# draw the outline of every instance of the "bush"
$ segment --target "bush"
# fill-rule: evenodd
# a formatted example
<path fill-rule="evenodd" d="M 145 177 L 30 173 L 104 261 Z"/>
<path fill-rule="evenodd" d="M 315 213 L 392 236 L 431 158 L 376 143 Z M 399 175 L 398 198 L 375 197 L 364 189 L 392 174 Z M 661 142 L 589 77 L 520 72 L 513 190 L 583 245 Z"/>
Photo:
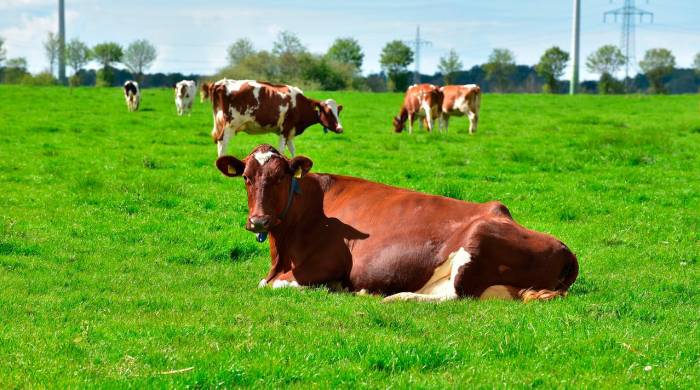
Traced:
<path fill-rule="evenodd" d="M 622 82 L 616 79 L 608 73 L 603 73 L 599 81 L 598 86 L 598 94 L 619 94 L 624 92 L 624 86 Z"/>
<path fill-rule="evenodd" d="M 115 77 L 113 69 L 108 67 L 97 70 L 97 74 L 95 86 L 99 87 L 109 87 L 113 85 Z"/>
<path fill-rule="evenodd" d="M 24 75 L 21 80 L 21 84 L 36 86 L 47 86 L 59 84 L 57 80 L 52 73 L 48 72 L 42 72 L 35 75 L 28 74 Z"/>

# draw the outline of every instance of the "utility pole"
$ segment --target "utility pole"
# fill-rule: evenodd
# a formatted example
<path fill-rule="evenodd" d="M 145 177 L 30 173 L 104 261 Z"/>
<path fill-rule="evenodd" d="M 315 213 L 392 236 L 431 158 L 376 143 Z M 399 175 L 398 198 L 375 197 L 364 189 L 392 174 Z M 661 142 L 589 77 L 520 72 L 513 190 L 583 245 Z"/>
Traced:
<path fill-rule="evenodd" d="M 579 63 L 580 41 L 580 0 L 574 0 L 573 5 L 572 44 L 572 53 L 573 57 L 572 66 L 572 76 L 570 82 L 569 94 L 573 95 L 577 93 L 579 81 Z"/>
<path fill-rule="evenodd" d="M 59 47 L 58 60 L 58 77 L 61 84 L 66 84 L 65 43 L 65 29 L 64 4 L 64 0 L 59 0 L 58 5 L 59 8 L 58 11 L 59 26 L 58 31 Z"/>
<path fill-rule="evenodd" d="M 635 62 L 635 37 L 636 17 L 639 16 L 639 22 L 642 23 L 644 16 L 649 16 L 651 24 L 653 21 L 653 13 L 637 8 L 634 0 L 624 0 L 624 4 L 622 8 L 615 9 L 604 13 L 604 23 L 609 15 L 613 16 L 616 23 L 619 15 L 622 20 L 622 24 L 620 48 L 626 58 L 625 69 L 625 86 L 629 87 L 630 68 Z"/>
<path fill-rule="evenodd" d="M 414 83 L 416 84 L 420 83 L 420 50 L 422 46 L 428 46 L 432 44 L 432 42 L 426 40 L 422 40 L 420 36 L 420 27 L 418 24 L 416 31 L 416 36 L 415 40 L 411 41 L 406 41 L 406 44 L 414 46 L 414 62 L 415 66 L 414 75 Z"/>

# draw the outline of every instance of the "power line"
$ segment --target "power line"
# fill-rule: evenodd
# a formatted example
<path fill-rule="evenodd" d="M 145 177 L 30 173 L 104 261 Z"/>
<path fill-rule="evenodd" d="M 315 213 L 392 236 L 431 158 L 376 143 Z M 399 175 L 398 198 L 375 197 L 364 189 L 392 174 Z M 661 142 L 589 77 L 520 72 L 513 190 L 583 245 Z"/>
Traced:
<path fill-rule="evenodd" d="M 415 66 L 414 75 L 414 83 L 416 84 L 420 83 L 420 57 L 421 55 L 420 50 L 422 46 L 428 46 L 432 45 L 432 42 L 426 40 L 422 40 L 420 36 L 420 26 L 418 25 L 416 29 L 416 36 L 415 40 L 410 41 L 406 41 L 407 44 L 414 46 L 414 62 Z"/>
<path fill-rule="evenodd" d="M 613 16 L 616 23 L 618 16 L 622 18 L 622 23 L 620 47 L 626 59 L 625 66 L 625 83 L 629 85 L 629 73 L 630 67 L 635 61 L 636 54 L 635 51 L 635 35 L 636 17 L 639 16 L 639 23 L 643 22 L 645 16 L 649 16 L 651 24 L 654 20 L 653 13 L 640 9 L 635 6 L 635 0 L 624 0 L 623 7 L 613 10 L 604 13 L 604 22 L 606 22 L 608 16 Z"/>

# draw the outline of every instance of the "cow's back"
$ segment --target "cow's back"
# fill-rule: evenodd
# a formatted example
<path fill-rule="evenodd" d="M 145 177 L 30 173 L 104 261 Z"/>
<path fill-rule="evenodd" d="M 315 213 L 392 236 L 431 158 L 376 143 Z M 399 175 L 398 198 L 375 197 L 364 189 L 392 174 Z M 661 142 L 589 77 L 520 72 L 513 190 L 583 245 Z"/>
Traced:
<path fill-rule="evenodd" d="M 458 236 L 467 230 L 470 224 L 485 216 L 510 216 L 492 203 L 482 204 L 472 203 L 439 196 L 425 194 L 349 177 L 333 175 L 315 175 L 326 187 L 323 209 L 327 217 L 335 219 L 363 234 L 348 244 L 352 258 L 352 269 L 349 280 L 356 289 L 380 290 L 388 293 L 418 289 L 426 283 L 436 267 L 446 260 L 448 255 L 455 250 L 445 237 Z M 403 270 L 397 273 L 397 266 Z"/>
<path fill-rule="evenodd" d="M 301 93 L 297 88 L 284 85 L 279 85 L 249 80 L 221 80 L 213 85 L 211 96 L 215 117 L 222 114 L 235 132 L 241 131 L 253 134 L 273 132 L 279 134 L 292 109 L 296 104 L 296 100 Z"/>
<path fill-rule="evenodd" d="M 450 85 L 442 87 L 441 90 L 443 95 L 442 110 L 445 113 L 456 116 L 463 116 L 468 110 L 478 111 L 478 102 L 477 98 L 480 93 L 480 88 L 474 84 L 467 85 Z"/>

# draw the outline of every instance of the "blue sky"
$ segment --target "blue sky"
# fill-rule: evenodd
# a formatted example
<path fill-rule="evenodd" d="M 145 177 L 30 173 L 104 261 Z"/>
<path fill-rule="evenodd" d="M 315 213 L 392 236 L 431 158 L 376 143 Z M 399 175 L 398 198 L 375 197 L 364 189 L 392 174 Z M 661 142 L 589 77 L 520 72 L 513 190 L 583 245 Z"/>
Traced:
<path fill-rule="evenodd" d="M 384 43 L 394 39 L 411 40 L 419 23 L 424 38 L 433 43 L 422 51 L 421 68 L 423 73 L 435 73 L 439 58 L 452 48 L 458 52 L 466 68 L 485 62 L 492 48 L 505 47 L 514 51 L 518 63 L 534 64 L 545 49 L 555 44 L 570 51 L 572 11 L 572 0 L 465 0 L 461 1 L 371 0 L 330 0 L 318 1 L 264 0 L 235 1 L 211 0 L 204 2 L 172 0 L 136 1 L 65 0 L 67 11 L 67 39 L 77 37 L 91 45 L 109 40 L 125 45 L 136 39 L 145 38 L 155 43 L 160 56 L 150 71 L 211 73 L 225 64 L 226 46 L 241 36 L 251 38 L 258 49 L 270 49 L 278 31 L 285 30 L 295 32 L 312 52 L 323 53 L 336 37 L 352 36 L 359 40 L 365 52 L 364 73 L 379 71 L 379 56 Z M 689 67 L 695 54 L 700 51 L 700 0 L 637 0 L 637 6 L 655 13 L 654 24 L 645 23 L 637 27 L 636 51 L 638 60 L 645 50 L 654 47 L 665 47 L 673 50 L 679 67 Z M 48 32 L 57 30 L 57 0 L 0 0 L 0 36 L 5 37 L 8 57 L 26 56 L 33 73 L 48 68 L 41 44 Z M 582 0 L 582 59 L 602 44 L 619 44 L 621 25 L 610 20 L 603 24 L 603 12 L 621 6 L 624 0 Z M 586 72 L 582 62 L 583 78 L 595 77 Z"/>

